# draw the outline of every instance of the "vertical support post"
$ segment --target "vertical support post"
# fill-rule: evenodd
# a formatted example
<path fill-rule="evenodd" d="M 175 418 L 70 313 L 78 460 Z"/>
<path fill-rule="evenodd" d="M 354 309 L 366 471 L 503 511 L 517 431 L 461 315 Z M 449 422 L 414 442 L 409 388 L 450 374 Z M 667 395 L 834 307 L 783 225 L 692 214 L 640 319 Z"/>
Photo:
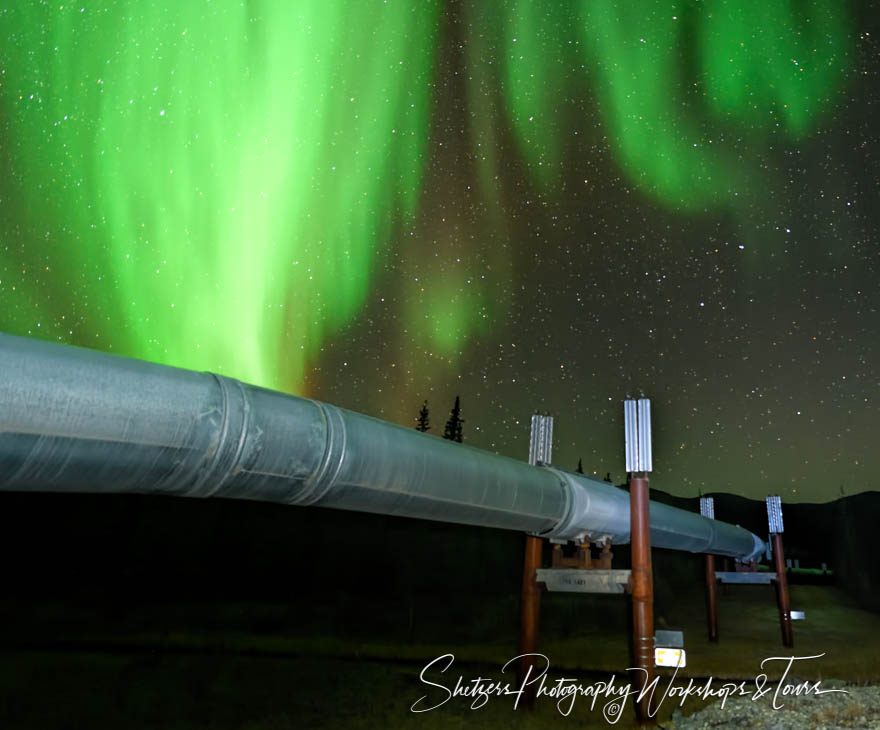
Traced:
<path fill-rule="evenodd" d="M 599 569 L 606 570 L 610 570 L 612 567 L 613 554 L 611 550 L 611 538 L 606 538 L 603 544 L 598 562 Z"/>
<path fill-rule="evenodd" d="M 717 588 L 715 569 L 715 556 L 711 554 L 705 554 L 706 601 L 707 623 L 707 631 L 709 642 L 718 642 Z M 714 497 L 700 497 L 700 514 L 707 519 L 714 519 Z"/>
<path fill-rule="evenodd" d="M 777 578 L 776 583 L 777 598 L 780 614 L 780 623 L 783 645 L 787 647 L 793 647 L 793 636 L 790 611 L 790 601 L 787 583 L 786 568 L 784 560 L 781 533 L 771 534 Z"/>
<path fill-rule="evenodd" d="M 791 620 L 790 603 L 782 539 L 783 527 L 781 500 L 780 496 L 768 496 L 766 500 L 768 512 L 768 519 L 771 543 L 776 573 L 776 586 L 777 600 L 780 616 L 780 624 L 783 646 L 788 647 L 793 647 L 793 636 Z"/>
<path fill-rule="evenodd" d="M 641 670 L 636 678 L 637 687 L 640 691 L 649 687 L 654 678 L 654 643 L 653 580 L 650 537 L 649 490 L 648 473 L 652 469 L 651 460 L 650 404 L 648 399 L 624 401 L 625 440 L 626 444 L 626 469 L 632 476 L 630 484 L 630 506 L 632 561 L 631 571 L 632 581 L 633 637 L 634 668 Z M 650 702 L 651 693 L 646 693 L 635 701 L 637 718 L 641 724 L 652 723 L 653 709 Z"/>
<path fill-rule="evenodd" d="M 519 653 L 521 657 L 518 668 L 519 686 L 528 678 L 532 679 L 536 670 L 534 657 L 525 655 L 534 655 L 537 651 L 541 592 L 536 580 L 536 574 L 541 565 L 543 541 L 538 537 L 527 535 L 526 539 L 521 600 L 521 623 Z M 526 707 L 531 707 L 535 701 L 534 685 L 528 685 L 520 703 Z"/>
<path fill-rule="evenodd" d="M 541 590 L 536 580 L 538 570 L 541 566 L 543 542 L 542 538 L 531 535 L 526 535 L 521 600 L 521 617 L 519 651 L 519 655 L 531 655 L 537 653 Z M 533 465 L 539 462 L 549 464 L 551 459 L 552 447 L 553 417 L 536 414 L 532 416 L 529 453 L 529 463 Z M 518 669 L 520 687 L 527 677 L 533 678 L 535 670 L 534 658 L 523 656 L 520 660 Z M 522 705 L 528 708 L 533 706 L 535 698 L 535 685 L 531 684 L 521 699 Z"/>
<path fill-rule="evenodd" d="M 711 554 L 705 554 L 706 597 L 707 619 L 707 634 L 710 642 L 718 642 L 717 593 L 717 581 L 715 573 L 715 556 Z"/>
<path fill-rule="evenodd" d="M 634 666 L 642 670 L 639 680 L 640 689 L 649 686 L 654 677 L 654 627 L 653 604 L 653 579 L 650 540 L 649 491 L 648 479 L 643 473 L 635 473 L 631 481 L 630 504 L 631 508 L 632 588 Z M 639 721 L 646 722 L 651 719 L 651 709 L 649 705 L 649 696 L 636 701 L 636 711 Z"/>

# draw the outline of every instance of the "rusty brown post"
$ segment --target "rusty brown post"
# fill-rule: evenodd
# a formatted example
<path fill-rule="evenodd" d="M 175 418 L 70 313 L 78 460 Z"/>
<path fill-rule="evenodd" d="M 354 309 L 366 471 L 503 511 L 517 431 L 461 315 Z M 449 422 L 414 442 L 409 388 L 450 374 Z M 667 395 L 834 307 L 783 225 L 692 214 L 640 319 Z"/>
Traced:
<path fill-rule="evenodd" d="M 710 554 L 705 554 L 706 597 L 707 623 L 708 638 L 710 642 L 718 642 L 717 594 L 717 585 L 715 571 L 715 556 Z"/>
<path fill-rule="evenodd" d="M 521 601 L 521 623 L 519 655 L 535 654 L 537 650 L 541 589 L 536 580 L 537 575 L 536 571 L 541 567 L 542 553 L 542 538 L 527 535 L 526 539 Z M 534 679 L 535 658 L 523 656 L 519 663 L 519 683 L 521 687 L 531 668 L 532 674 L 528 679 Z M 527 708 L 533 706 L 535 698 L 535 685 L 531 684 L 526 689 L 520 703 Z"/>
<path fill-rule="evenodd" d="M 541 591 L 541 587 L 537 582 L 537 570 L 541 568 L 543 543 L 542 538 L 526 535 L 521 601 L 521 620 L 519 650 L 521 658 L 518 665 L 519 685 L 522 686 L 526 679 L 534 679 L 535 666 L 534 657 L 525 655 L 532 655 L 537 652 Z M 550 464 L 552 451 L 553 419 L 550 415 L 536 413 L 532 415 L 531 424 L 528 463 L 534 465 L 539 463 Z M 529 684 L 520 699 L 524 707 L 533 708 L 536 693 L 536 684 Z M 553 551 L 553 566 L 564 562 L 561 547 L 556 544 Z"/>
<path fill-rule="evenodd" d="M 793 647 L 793 637 L 790 610 L 790 604 L 782 540 L 782 534 L 774 533 L 770 535 L 777 577 L 776 582 L 777 599 L 780 615 L 780 622 L 783 645 L 787 647 Z"/>
<path fill-rule="evenodd" d="M 633 635 L 634 667 L 643 670 L 638 676 L 635 689 L 640 690 L 649 686 L 654 677 L 654 627 L 653 604 L 653 583 L 650 536 L 649 493 L 648 479 L 645 473 L 636 473 L 632 476 L 630 494 L 632 562 L 631 574 L 632 578 Z M 644 724 L 652 722 L 649 694 L 635 702 L 638 721 Z"/>
<path fill-rule="evenodd" d="M 715 572 L 716 562 L 715 556 L 711 554 L 705 554 L 705 561 L 706 598 L 707 628 L 709 642 L 718 642 L 717 596 L 717 585 Z M 700 514 L 705 518 L 715 520 L 714 507 L 714 497 L 700 494 Z"/>
<path fill-rule="evenodd" d="M 785 561 L 782 540 L 782 534 L 784 530 L 781 499 L 779 495 L 770 495 L 766 499 L 768 518 L 768 525 L 776 573 L 776 591 L 783 645 L 787 647 L 793 647 L 793 642 L 790 606 Z"/>
<path fill-rule="evenodd" d="M 613 554 L 611 550 L 611 539 L 607 537 L 603 544 L 598 562 L 599 568 L 603 570 L 610 570 L 612 567 Z"/>

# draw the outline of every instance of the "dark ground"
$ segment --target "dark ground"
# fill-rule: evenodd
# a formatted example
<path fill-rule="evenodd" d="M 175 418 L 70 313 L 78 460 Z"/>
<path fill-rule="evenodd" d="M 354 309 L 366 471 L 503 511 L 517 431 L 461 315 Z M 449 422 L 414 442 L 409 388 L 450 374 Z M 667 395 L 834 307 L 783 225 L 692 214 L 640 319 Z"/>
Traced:
<path fill-rule="evenodd" d="M 479 711 L 458 698 L 431 712 L 415 716 L 408 709 L 428 689 L 417 677 L 424 664 L 449 651 L 457 657 L 451 676 L 504 678 L 500 667 L 515 654 L 523 538 L 519 534 L 377 516 L 226 501 L 195 501 L 141 497 L 2 494 L 0 498 L 0 542 L 7 557 L 0 608 L 0 728 L 120 728 L 481 727 L 607 726 L 597 707 L 591 714 L 585 701 L 564 719 L 551 700 L 540 701 L 536 713 L 513 712 L 511 698 L 496 698 Z M 835 571 L 836 585 L 792 585 L 792 608 L 807 611 L 807 621 L 795 623 L 795 656 L 826 655 L 803 663 L 802 677 L 880 683 L 880 606 L 877 571 L 869 546 L 880 511 L 880 494 L 867 493 L 826 505 L 785 505 L 786 552 L 807 567 L 826 562 Z M 781 646 L 773 588 L 742 585 L 720 593 L 721 641 L 716 647 L 705 639 L 701 557 L 658 550 L 654 553 L 657 627 L 684 629 L 688 656 L 687 676 L 751 679 L 767 656 L 791 655 Z M 541 650 L 549 656 L 551 677 L 574 676 L 585 686 L 615 675 L 620 683 L 629 660 L 629 609 L 626 597 L 545 594 L 542 605 Z M 764 504 L 721 495 L 716 500 L 716 516 L 763 534 Z M 615 566 L 627 567 L 627 549 L 616 548 Z M 696 512 L 695 500 L 669 500 Z M 618 726 L 627 726 L 633 713 L 627 710 Z M 691 700 L 688 712 L 703 705 Z M 674 709 L 668 701 L 660 716 Z"/>

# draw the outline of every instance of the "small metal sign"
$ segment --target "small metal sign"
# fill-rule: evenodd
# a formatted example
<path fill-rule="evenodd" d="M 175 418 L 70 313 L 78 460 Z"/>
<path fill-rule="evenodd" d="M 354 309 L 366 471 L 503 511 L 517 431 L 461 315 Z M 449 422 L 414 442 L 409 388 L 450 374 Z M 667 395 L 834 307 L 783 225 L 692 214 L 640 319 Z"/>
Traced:
<path fill-rule="evenodd" d="M 655 647 L 678 648 L 684 648 L 683 632 L 674 630 L 657 630 L 655 633 Z"/>
<path fill-rule="evenodd" d="M 655 666 L 666 667 L 686 667 L 686 654 L 684 649 L 676 648 L 655 648 L 654 654 L 655 656 Z"/>
<path fill-rule="evenodd" d="M 792 620 L 805 620 L 805 611 L 800 611 L 793 610 L 789 613 Z"/>
<path fill-rule="evenodd" d="M 767 571 L 751 572 L 717 571 L 715 574 L 717 580 L 723 583 L 750 584 L 769 584 L 777 579 L 777 573 Z"/>
<path fill-rule="evenodd" d="M 631 574 L 630 570 L 572 569 L 537 569 L 536 582 L 543 582 L 549 591 L 588 593 L 624 593 L 629 582 Z"/>

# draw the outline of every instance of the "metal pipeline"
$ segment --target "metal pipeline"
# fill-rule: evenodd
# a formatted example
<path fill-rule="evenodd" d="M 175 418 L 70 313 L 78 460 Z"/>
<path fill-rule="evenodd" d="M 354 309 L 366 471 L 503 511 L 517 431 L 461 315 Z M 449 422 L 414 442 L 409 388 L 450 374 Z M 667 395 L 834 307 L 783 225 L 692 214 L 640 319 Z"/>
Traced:
<path fill-rule="evenodd" d="M 194 372 L 89 350 L 0 333 L 0 491 L 123 492 L 261 500 L 293 505 L 311 505 L 517 530 L 549 538 L 630 541 L 629 493 L 603 482 L 554 468 L 539 467 L 405 428 L 327 404 L 248 385 L 216 374 Z M 752 559 L 764 551 L 763 541 L 744 529 L 661 504 L 650 503 L 652 546 Z"/>

